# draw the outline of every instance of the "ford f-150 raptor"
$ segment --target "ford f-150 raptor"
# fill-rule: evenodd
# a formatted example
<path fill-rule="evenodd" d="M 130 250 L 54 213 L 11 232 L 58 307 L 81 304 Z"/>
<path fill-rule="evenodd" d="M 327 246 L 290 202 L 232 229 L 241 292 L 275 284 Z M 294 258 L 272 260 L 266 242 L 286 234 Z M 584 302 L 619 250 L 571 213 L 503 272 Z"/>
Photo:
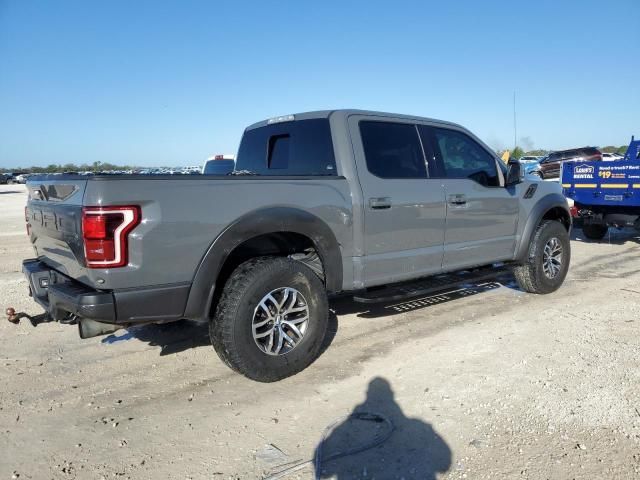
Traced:
<path fill-rule="evenodd" d="M 28 182 L 27 229 L 37 257 L 23 262 L 32 295 L 53 320 L 78 324 L 83 339 L 138 324 L 188 319 L 209 321 L 211 342 L 219 356 L 231 368 L 256 381 L 275 381 L 301 371 L 318 357 L 328 324 L 328 296 L 350 294 L 362 302 L 394 297 L 384 287 L 460 271 L 484 271 L 499 263 L 512 270 L 523 291 L 549 294 L 561 286 L 569 268 L 571 216 L 559 185 L 523 178 L 518 162 L 505 166 L 489 147 L 460 125 L 426 118 L 358 110 L 335 110 L 288 115 L 256 123 L 245 130 L 237 156 L 235 171 L 225 176 L 148 176 L 122 175 L 81 177 L 76 175 L 30 177 Z M 398 288 L 396 292 L 423 293 L 427 290 Z"/>

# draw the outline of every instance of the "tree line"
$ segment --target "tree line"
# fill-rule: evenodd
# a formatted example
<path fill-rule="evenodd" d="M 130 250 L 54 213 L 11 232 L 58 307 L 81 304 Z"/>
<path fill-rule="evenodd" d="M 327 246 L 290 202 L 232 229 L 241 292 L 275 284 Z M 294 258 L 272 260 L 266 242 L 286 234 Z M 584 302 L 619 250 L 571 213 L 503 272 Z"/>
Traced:
<path fill-rule="evenodd" d="M 33 166 L 26 168 L 0 168 L 0 172 L 6 172 L 43 173 L 53 173 L 76 172 L 98 172 L 119 170 L 124 171 L 139 168 L 127 165 L 121 166 L 109 163 L 94 162 L 90 164 L 85 163 L 77 165 L 72 163 L 60 164 L 51 164 L 45 167 Z"/>

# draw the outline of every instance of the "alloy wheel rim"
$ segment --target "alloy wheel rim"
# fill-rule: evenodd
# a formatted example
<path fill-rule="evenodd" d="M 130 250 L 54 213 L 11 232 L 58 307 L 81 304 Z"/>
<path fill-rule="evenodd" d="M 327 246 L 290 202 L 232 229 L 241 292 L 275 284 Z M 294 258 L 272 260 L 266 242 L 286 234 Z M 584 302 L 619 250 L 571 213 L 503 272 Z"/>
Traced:
<path fill-rule="evenodd" d="M 302 340 L 307 330 L 309 321 L 309 309 L 307 301 L 299 291 L 290 287 L 280 287 L 270 292 L 263 297 L 254 311 L 252 322 L 252 333 L 254 341 L 260 350 L 265 354 L 275 356 L 285 355 L 292 351 Z"/>
<path fill-rule="evenodd" d="M 558 276 L 562 268 L 563 247 L 558 238 L 554 237 L 547 241 L 544 248 L 542 265 L 545 276 L 550 279 L 553 279 Z"/>

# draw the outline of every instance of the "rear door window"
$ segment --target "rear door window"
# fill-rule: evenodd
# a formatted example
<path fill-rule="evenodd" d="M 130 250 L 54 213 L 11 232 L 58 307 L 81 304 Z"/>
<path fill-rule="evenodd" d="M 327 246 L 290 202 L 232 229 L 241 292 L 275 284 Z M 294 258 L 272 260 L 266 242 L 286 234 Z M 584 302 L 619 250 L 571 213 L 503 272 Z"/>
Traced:
<path fill-rule="evenodd" d="M 580 151 L 572 150 L 574 151 L 568 151 L 563 153 L 562 155 L 562 159 L 563 161 L 566 160 L 573 159 L 582 155 Z"/>
<path fill-rule="evenodd" d="M 500 179 L 495 157 L 471 137 L 463 132 L 446 128 L 422 127 L 424 132 L 429 131 L 435 155 L 436 163 L 431 171 L 431 176 L 453 179 L 470 179 L 488 187 L 500 186 Z"/>
<path fill-rule="evenodd" d="M 280 123 L 259 127 L 245 131 L 240 146 L 236 162 L 236 171 L 248 171 L 260 175 L 291 176 L 317 176 L 336 175 L 336 166 L 330 128 L 328 119 L 307 119 Z"/>
<path fill-rule="evenodd" d="M 427 172 L 425 160 L 417 130 L 415 124 L 408 124 L 392 122 L 370 121 L 361 121 L 359 125 L 367 166 L 370 173 L 384 179 L 427 178 Z"/>
<path fill-rule="evenodd" d="M 591 147 L 587 147 L 589 148 L 582 149 L 582 156 L 585 157 L 591 157 L 599 154 L 599 151 L 595 148 Z"/>

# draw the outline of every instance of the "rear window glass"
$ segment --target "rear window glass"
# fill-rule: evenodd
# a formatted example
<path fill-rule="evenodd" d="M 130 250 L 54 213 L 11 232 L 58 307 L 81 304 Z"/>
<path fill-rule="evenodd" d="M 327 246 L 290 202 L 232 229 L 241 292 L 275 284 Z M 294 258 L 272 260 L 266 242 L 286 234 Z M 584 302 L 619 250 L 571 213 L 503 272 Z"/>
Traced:
<path fill-rule="evenodd" d="M 287 135 L 277 135 L 270 137 L 269 142 L 268 165 L 268 169 L 286 169 L 289 167 L 290 151 L 290 135 L 286 134 Z"/>
<path fill-rule="evenodd" d="M 246 170 L 260 175 L 299 176 L 336 175 L 336 167 L 329 123 L 328 119 L 309 119 L 286 122 L 260 127 L 246 131 L 241 142 L 236 162 L 236 171 Z"/>

